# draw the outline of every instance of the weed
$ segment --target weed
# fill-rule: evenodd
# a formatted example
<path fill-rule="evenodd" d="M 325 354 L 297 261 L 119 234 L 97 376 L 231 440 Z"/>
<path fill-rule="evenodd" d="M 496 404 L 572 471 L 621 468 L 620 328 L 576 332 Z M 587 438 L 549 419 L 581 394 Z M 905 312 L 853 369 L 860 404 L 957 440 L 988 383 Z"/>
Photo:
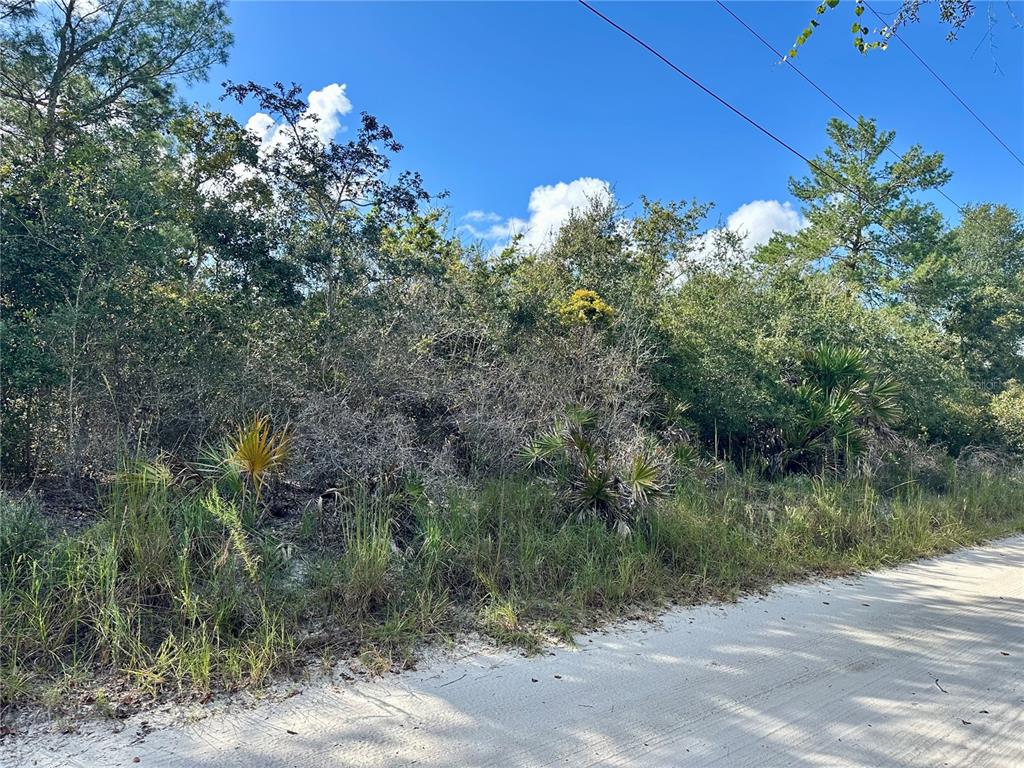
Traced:
<path fill-rule="evenodd" d="M 362 491 L 342 496 L 316 522 L 317 536 L 285 540 L 243 522 L 239 504 L 211 486 L 202 493 L 177 488 L 159 464 L 127 463 L 109 491 L 104 519 L 78 535 L 45 536 L 32 501 L 2 500 L 4 568 L 0 573 L 0 678 L 4 703 L 33 699 L 59 712 L 70 688 L 89 687 L 93 671 L 116 669 L 143 693 L 257 685 L 317 647 L 329 666 L 335 654 L 357 652 L 366 668 L 376 673 L 410 664 L 419 643 L 474 627 L 502 643 L 536 651 L 551 636 L 570 643 L 574 631 L 598 619 L 673 600 L 727 598 L 785 580 L 887 565 L 1024 529 L 1024 475 L 1008 465 L 999 474 L 950 465 L 945 479 L 877 487 L 868 479 L 792 477 L 769 483 L 752 474 L 725 470 L 712 486 L 692 478 L 649 506 L 626 538 L 595 516 L 580 518 L 562 516 L 556 488 L 511 477 L 453 491 L 444 499 L 408 501 Z"/>

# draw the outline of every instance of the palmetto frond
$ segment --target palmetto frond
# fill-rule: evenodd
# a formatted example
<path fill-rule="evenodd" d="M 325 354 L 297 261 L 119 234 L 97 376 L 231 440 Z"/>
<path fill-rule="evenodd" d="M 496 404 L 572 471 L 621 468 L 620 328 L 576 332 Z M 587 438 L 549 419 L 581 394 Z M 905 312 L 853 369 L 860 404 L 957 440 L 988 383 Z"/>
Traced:
<path fill-rule="evenodd" d="M 652 452 L 638 454 L 634 456 L 623 476 L 623 481 L 630 497 L 631 502 L 635 504 L 645 504 L 652 496 L 659 495 L 663 492 L 665 487 L 662 481 L 663 471 L 662 461 Z"/>
<path fill-rule="evenodd" d="M 859 399 L 854 393 L 834 389 L 829 395 L 826 406 L 829 420 L 833 426 L 833 430 L 843 430 L 855 428 L 856 420 L 861 414 Z"/>
<path fill-rule="evenodd" d="M 614 506 L 616 493 L 614 476 L 608 467 L 591 466 L 584 469 L 573 482 L 570 497 L 572 504 L 579 514 L 593 513 L 601 515 Z"/>
<path fill-rule="evenodd" d="M 870 417 L 881 424 L 890 425 L 900 418 L 902 411 L 898 398 L 902 391 L 902 385 L 894 378 L 890 376 L 879 376 L 871 381 L 865 392 L 865 407 Z"/>
<path fill-rule="evenodd" d="M 563 453 L 566 448 L 566 438 L 556 427 L 542 433 L 529 442 L 518 454 L 527 467 L 532 468 L 545 461 L 549 461 Z"/>
<path fill-rule="evenodd" d="M 259 496 L 271 475 L 281 469 L 289 454 L 291 441 L 287 430 L 273 431 L 268 416 L 257 416 L 241 427 L 237 431 L 228 441 L 228 460 L 243 476 L 248 478 Z"/>
<path fill-rule="evenodd" d="M 799 416 L 799 425 L 805 432 L 812 434 L 827 429 L 832 422 L 833 415 L 830 406 L 829 399 L 825 392 L 818 386 L 806 383 L 797 387 L 797 394 L 802 402 L 803 409 Z"/>
<path fill-rule="evenodd" d="M 596 419 L 596 415 L 593 410 L 581 405 L 571 405 L 566 408 L 565 417 L 569 424 L 582 429 L 588 428 L 594 425 Z"/>
<path fill-rule="evenodd" d="M 580 517 L 597 517 L 624 530 L 630 530 L 624 520 L 636 517 L 641 508 L 655 497 L 665 494 L 668 484 L 665 452 L 655 443 L 648 443 L 626 451 L 624 455 L 613 450 L 603 432 L 594 426 L 595 416 L 587 409 L 575 408 L 565 418 L 557 421 L 553 427 L 537 435 L 518 452 L 527 467 L 543 469 L 546 480 L 561 492 L 565 509 Z"/>
<path fill-rule="evenodd" d="M 854 387 L 859 383 L 866 381 L 870 374 L 863 353 L 853 348 L 824 343 L 805 354 L 804 367 L 810 379 L 827 392 L 837 389 L 848 389 Z"/>
<path fill-rule="evenodd" d="M 900 409 L 898 398 L 901 388 L 893 377 L 878 375 L 868 364 L 862 352 L 856 349 L 823 343 L 805 355 L 804 366 L 807 376 L 794 391 L 801 404 L 801 412 L 793 426 L 786 431 L 791 456 L 822 457 L 828 454 L 855 456 L 864 451 L 870 423 L 889 424 L 899 417 Z"/>
<path fill-rule="evenodd" d="M 673 451 L 675 462 L 682 470 L 694 470 L 701 464 L 701 454 L 698 448 L 692 444 L 687 442 L 680 442 L 675 446 Z"/>
<path fill-rule="evenodd" d="M 581 427 L 571 426 L 566 435 L 566 447 L 572 449 L 584 465 L 591 466 L 597 462 L 597 451 L 593 443 Z"/>

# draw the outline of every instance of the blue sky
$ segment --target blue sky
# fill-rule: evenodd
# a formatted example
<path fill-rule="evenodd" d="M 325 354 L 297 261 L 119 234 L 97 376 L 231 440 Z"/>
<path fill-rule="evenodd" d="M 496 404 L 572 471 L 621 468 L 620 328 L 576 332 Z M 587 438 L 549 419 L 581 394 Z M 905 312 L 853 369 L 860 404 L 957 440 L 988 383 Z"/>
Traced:
<path fill-rule="evenodd" d="M 802 163 L 575 3 L 234 2 L 229 6 L 236 41 L 228 64 L 187 95 L 215 103 L 222 79 L 297 82 L 352 111 L 337 116 L 344 127 L 366 109 L 389 124 L 406 147 L 397 165 L 420 170 L 430 190 L 449 190 L 453 220 L 495 234 L 514 224 L 555 222 L 574 201 L 610 183 L 619 202 L 634 203 L 641 194 L 662 199 L 696 198 L 717 203 L 713 218 L 734 216 L 747 227 L 794 226 L 799 217 L 786 207 L 788 176 L 803 173 Z M 863 57 L 851 45 L 852 2 L 845 0 L 828 15 L 795 62 L 851 112 L 876 117 L 880 126 L 897 131 L 897 151 L 915 143 L 943 152 L 955 176 L 945 191 L 958 203 L 998 201 L 1024 210 L 1024 169 L 897 43 Z M 810 157 L 824 147 L 824 124 L 837 110 L 712 2 L 598 3 L 602 11 L 673 59 L 677 64 Z M 925 8 L 922 22 L 904 29 L 905 38 L 1019 155 L 1024 158 L 1024 28 L 1024 3 L 980 5 L 975 18 L 954 43 L 947 42 L 935 8 Z M 814 13 L 816 2 L 732 2 L 728 5 L 780 50 L 785 50 Z M 245 121 L 254 109 L 225 103 L 221 106 Z M 931 198 L 944 213 L 956 215 L 953 207 L 937 195 Z M 876 11 L 891 12 L 897 2 L 874 0 Z M 780 201 L 780 205 L 741 208 L 752 201 Z M 464 223 L 470 210 L 489 214 Z"/>

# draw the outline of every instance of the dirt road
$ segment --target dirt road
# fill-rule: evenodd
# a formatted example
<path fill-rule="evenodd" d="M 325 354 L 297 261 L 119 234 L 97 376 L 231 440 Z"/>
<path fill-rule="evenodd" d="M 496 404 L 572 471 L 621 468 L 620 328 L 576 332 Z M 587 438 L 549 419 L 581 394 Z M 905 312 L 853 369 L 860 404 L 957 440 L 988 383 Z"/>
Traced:
<path fill-rule="evenodd" d="M 673 610 L 657 625 L 629 625 L 579 638 L 579 648 L 528 659 L 504 652 L 479 652 L 431 660 L 416 671 L 375 681 L 313 683 L 291 698 L 212 716 L 191 725 L 152 731 L 140 739 L 139 715 L 117 735 L 101 724 L 90 733 L 13 740 L 0 753 L 5 765 L 210 767 L 347 766 L 832 766 L 957 766 L 1024 767 L 1024 536 L 999 543 L 862 577 L 789 587 L 734 605 Z"/>

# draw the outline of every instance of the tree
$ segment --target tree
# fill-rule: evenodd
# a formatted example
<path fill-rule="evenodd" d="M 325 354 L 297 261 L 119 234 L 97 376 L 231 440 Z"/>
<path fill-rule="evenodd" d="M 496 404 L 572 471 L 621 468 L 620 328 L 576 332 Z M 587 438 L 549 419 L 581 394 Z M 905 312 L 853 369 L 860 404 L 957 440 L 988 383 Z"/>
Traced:
<path fill-rule="evenodd" d="M 281 249 L 282 234 L 275 208 L 274 190 L 260 167 L 260 144 L 258 138 L 231 117 L 215 111 L 193 108 L 172 122 L 170 129 L 181 168 L 173 177 L 169 196 L 174 205 L 183 242 L 179 262 L 185 278 L 194 288 L 212 287 L 230 294 L 242 293 L 254 299 L 267 299 L 276 304 L 295 305 L 301 301 L 302 274 L 298 265 L 284 258 Z"/>
<path fill-rule="evenodd" d="M 226 95 L 242 103 L 251 99 L 280 127 L 271 141 L 260 151 L 259 168 L 271 185 L 276 201 L 287 220 L 283 222 L 288 260 L 301 269 L 308 290 L 321 292 L 329 315 L 337 305 L 345 289 L 361 290 L 386 277 L 378 252 L 383 230 L 416 211 L 419 205 L 431 199 L 418 173 L 402 171 L 393 182 L 387 179 L 393 155 L 403 149 L 390 129 L 374 117 L 364 112 L 355 138 L 342 144 L 318 132 L 319 116 L 301 99 L 301 86 L 277 83 L 269 87 L 251 83 L 228 85 Z"/>
<path fill-rule="evenodd" d="M 992 398 L 990 405 L 990 411 L 997 433 L 1008 447 L 1024 453 L 1024 386 L 1015 379 L 1010 379 L 1003 390 Z"/>
<path fill-rule="evenodd" d="M 35 0 L 0 0 L 0 21 L 11 19 L 23 18 L 30 15 L 33 11 L 35 6 Z"/>
<path fill-rule="evenodd" d="M 151 124 L 169 108 L 176 81 L 191 82 L 203 78 L 212 64 L 224 62 L 231 40 L 224 0 L 55 0 L 18 9 L 0 20 L 0 101 L 5 118 L 0 129 L 40 149 L 43 155 L 51 158 L 81 131 L 130 132 L 132 126 Z"/>
<path fill-rule="evenodd" d="M 974 379 L 994 390 L 1011 378 L 1024 379 L 1024 220 L 1018 212 L 1004 205 L 984 204 L 965 208 L 961 222 L 945 239 L 941 248 L 921 261 L 907 279 L 907 292 L 916 303 L 956 341 L 960 356 Z"/>
<path fill-rule="evenodd" d="M 855 126 L 833 117 L 825 130 L 833 143 L 811 162 L 809 175 L 801 179 L 790 178 L 790 192 L 805 204 L 804 212 L 810 226 L 787 241 L 801 244 L 802 258 L 812 262 L 823 261 L 851 290 L 877 302 L 892 294 L 898 279 L 935 247 L 941 235 L 942 219 L 934 207 L 914 200 L 917 192 L 938 188 L 948 181 L 952 174 L 944 168 L 942 153 L 927 154 L 916 144 L 893 161 L 882 158 L 894 144 L 895 132 L 878 130 L 874 121 L 860 117 Z M 776 260 L 786 238 L 773 244 Z"/>
<path fill-rule="evenodd" d="M 5 4 L 0 22 L 0 237 L 4 245 L 0 305 L 3 309 L 3 462 L 32 466 L 37 418 L 60 421 L 68 444 L 86 415 L 78 402 L 89 360 L 100 334 L 111 335 L 110 321 L 123 316 L 129 283 L 153 281 L 176 273 L 168 180 L 178 171 L 163 132 L 173 104 L 174 82 L 202 77 L 211 63 L 224 60 L 230 38 L 222 2 L 215 0 L 58 0 L 44 4 Z"/>

